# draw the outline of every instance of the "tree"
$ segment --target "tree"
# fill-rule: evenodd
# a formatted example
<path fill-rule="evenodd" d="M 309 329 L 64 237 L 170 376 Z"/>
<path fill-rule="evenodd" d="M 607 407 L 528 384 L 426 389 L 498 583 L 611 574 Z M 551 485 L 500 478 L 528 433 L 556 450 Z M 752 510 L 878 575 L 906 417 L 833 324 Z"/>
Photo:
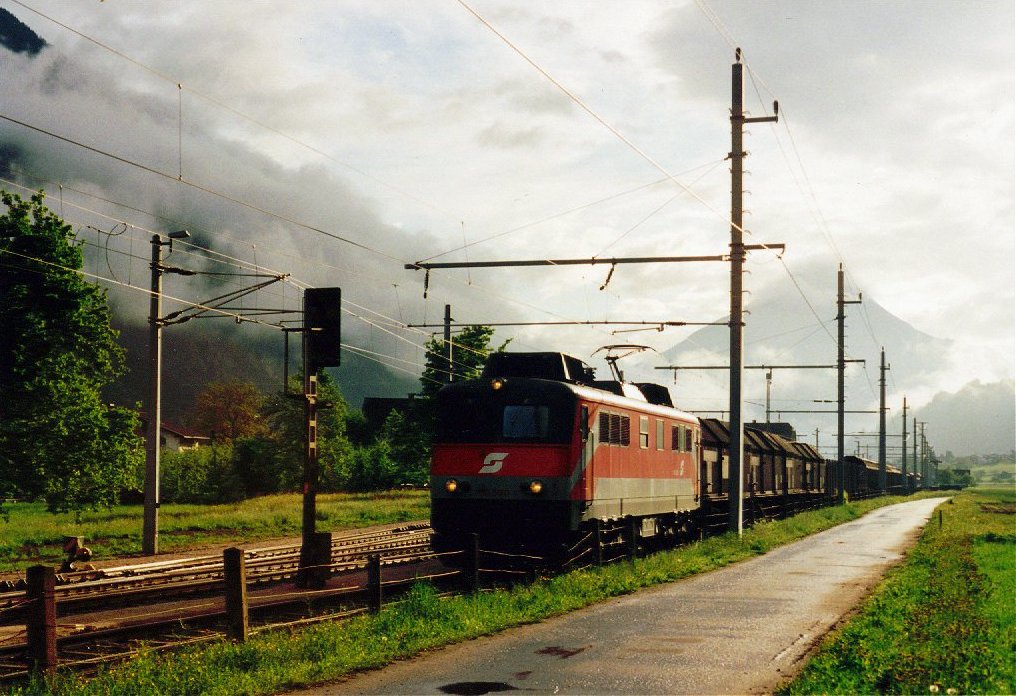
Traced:
<path fill-rule="evenodd" d="M 427 358 L 421 381 L 422 398 L 414 402 L 412 408 L 404 415 L 394 411 L 387 416 L 377 441 L 389 445 L 385 455 L 394 462 L 397 470 L 394 476 L 397 483 L 420 485 L 427 482 L 434 427 L 435 394 L 449 381 L 447 350 L 442 338 L 434 337 L 426 345 Z M 502 352 L 511 340 L 506 341 L 496 348 L 492 348 L 490 342 L 495 330 L 491 326 L 469 325 L 452 339 L 452 382 L 478 378 L 490 352 Z"/>
<path fill-rule="evenodd" d="M 317 447 L 321 490 L 335 490 L 343 485 L 347 477 L 348 441 L 346 437 L 346 422 L 348 407 L 339 387 L 327 374 L 322 372 L 318 377 Z M 258 465 L 275 467 L 278 471 L 280 489 L 295 490 L 302 481 L 303 474 L 305 426 L 304 405 L 302 398 L 293 398 L 277 392 L 267 399 L 264 411 L 274 449 L 271 462 L 263 461 Z M 291 377 L 290 392 L 302 394 L 302 376 Z"/>
<path fill-rule="evenodd" d="M 427 358 L 421 382 L 424 399 L 431 399 L 443 385 L 451 381 L 459 381 L 478 378 L 489 353 L 503 351 L 510 341 L 508 340 L 495 349 L 489 345 L 495 331 L 491 326 L 471 325 L 463 328 L 459 334 L 452 337 L 451 355 L 451 380 L 449 378 L 448 351 L 442 338 L 434 337 L 425 346 Z"/>
<path fill-rule="evenodd" d="M 189 423 L 201 433 L 214 436 L 217 440 L 230 441 L 240 438 L 258 437 L 267 433 L 267 427 L 261 413 L 266 399 L 253 383 L 236 381 L 218 382 L 210 382 L 196 397 L 195 405 L 188 419 Z"/>
<path fill-rule="evenodd" d="M 3 190 L 0 198 L 8 210 L 0 219 L 0 443 L 0 497 L 44 498 L 50 511 L 80 510 L 114 503 L 121 489 L 130 485 L 143 458 L 142 440 L 137 436 L 138 418 L 132 410 L 106 405 L 100 390 L 123 373 L 123 352 L 116 342 L 117 333 L 111 328 L 106 292 L 82 279 L 82 243 L 75 240 L 73 230 L 43 205 L 44 193 L 34 194 L 28 202 Z"/>

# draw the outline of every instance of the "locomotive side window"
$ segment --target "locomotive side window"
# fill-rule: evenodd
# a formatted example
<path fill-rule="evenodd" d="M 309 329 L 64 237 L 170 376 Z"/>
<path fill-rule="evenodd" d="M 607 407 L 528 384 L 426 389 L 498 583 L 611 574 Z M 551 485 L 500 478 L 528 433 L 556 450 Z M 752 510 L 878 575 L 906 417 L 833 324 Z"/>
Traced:
<path fill-rule="evenodd" d="M 649 446 L 649 420 L 648 416 L 640 416 L 639 421 L 640 432 L 639 439 L 640 448 L 647 449 Z"/>
<path fill-rule="evenodd" d="M 665 424 L 663 420 L 656 419 L 656 450 L 663 450 L 664 448 Z"/>
<path fill-rule="evenodd" d="M 507 439 L 541 439 L 546 437 L 549 424 L 549 410 L 548 406 L 520 405 L 506 405 L 503 412 L 502 423 L 502 436 Z"/>

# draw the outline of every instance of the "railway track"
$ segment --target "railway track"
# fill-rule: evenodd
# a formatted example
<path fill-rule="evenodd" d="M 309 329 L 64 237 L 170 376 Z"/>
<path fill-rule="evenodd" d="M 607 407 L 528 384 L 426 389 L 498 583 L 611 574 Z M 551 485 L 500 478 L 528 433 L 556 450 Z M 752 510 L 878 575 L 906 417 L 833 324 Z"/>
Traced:
<path fill-rule="evenodd" d="M 124 597 L 141 602 L 148 594 L 160 599 L 176 594 L 199 592 L 216 588 L 223 578 L 222 554 L 217 554 L 76 572 L 57 574 L 57 601 L 63 607 L 98 599 L 104 602 Z M 370 554 L 386 555 L 429 552 L 430 527 L 424 523 L 379 531 L 366 532 L 332 538 L 332 564 L 336 571 L 358 566 Z M 255 585 L 292 579 L 299 567 L 300 545 L 280 545 L 245 551 L 249 584 Z M 24 599 L 24 588 L 16 587 L 0 593 L 0 609 L 16 606 Z"/>
<path fill-rule="evenodd" d="M 61 664 L 84 670 L 133 655 L 143 642 L 147 650 L 158 650 L 221 638 L 225 611 L 222 595 L 225 581 L 222 555 L 203 555 L 189 558 L 60 574 L 55 588 L 57 612 L 57 648 Z M 332 538 L 329 573 L 334 579 L 327 588 L 309 591 L 287 587 L 299 570 L 300 546 L 282 545 L 245 551 L 252 627 L 262 628 L 334 618 L 336 611 L 363 611 L 364 576 L 369 556 L 377 556 L 388 569 L 389 584 L 398 585 L 403 575 L 411 582 L 419 573 L 401 569 L 433 559 L 428 524 L 415 524 L 396 528 L 349 534 Z M 26 637 L 24 622 L 25 591 L 19 588 L 0 593 L 0 682 L 26 676 Z"/>

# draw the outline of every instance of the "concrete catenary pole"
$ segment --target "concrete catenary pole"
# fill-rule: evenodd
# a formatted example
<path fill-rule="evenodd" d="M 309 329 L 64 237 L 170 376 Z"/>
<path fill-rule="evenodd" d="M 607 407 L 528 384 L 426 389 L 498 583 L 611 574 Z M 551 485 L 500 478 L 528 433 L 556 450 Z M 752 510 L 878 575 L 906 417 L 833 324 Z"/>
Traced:
<path fill-rule="evenodd" d="M 860 295 L 858 300 L 846 300 L 844 294 L 844 271 L 841 263 L 838 270 L 837 315 L 837 328 L 838 332 L 837 343 L 838 355 L 837 364 L 837 461 L 838 499 L 840 503 L 845 502 L 846 491 L 845 487 L 844 438 L 845 416 L 845 371 L 847 360 L 845 356 L 845 305 L 860 303 Z"/>
<path fill-rule="evenodd" d="M 907 401 L 905 395 L 903 399 L 902 418 L 901 452 L 902 454 L 901 467 L 904 480 L 905 490 L 909 491 L 911 487 L 907 478 L 908 474 L 907 447 L 908 434 L 907 429 Z"/>
<path fill-rule="evenodd" d="M 926 487 L 927 483 L 924 477 L 923 469 L 919 466 L 918 453 L 918 422 L 915 415 L 912 420 L 913 424 L 913 461 L 915 474 L 921 475 L 920 486 L 922 488 Z"/>
<path fill-rule="evenodd" d="M 730 258 L 731 266 L 730 313 L 729 408 L 730 414 L 729 479 L 730 483 L 728 521 L 728 529 L 740 535 L 743 530 L 743 442 L 744 438 L 742 381 L 743 372 L 743 269 L 745 258 L 745 246 L 743 242 L 743 161 L 746 154 L 743 147 L 744 124 L 748 123 L 777 121 L 777 115 L 746 118 L 743 106 L 743 66 L 741 62 L 741 51 L 738 47 L 735 54 L 736 60 L 732 67 L 731 112 L 731 149 L 729 155 L 731 162 L 731 228 Z M 778 112 L 778 105 L 774 102 L 774 112 Z"/>
<path fill-rule="evenodd" d="M 879 453 L 878 457 L 879 467 L 879 482 L 882 495 L 887 494 L 887 472 L 886 449 L 886 372 L 891 368 L 886 364 L 884 346 L 881 350 L 880 369 L 880 397 L 879 420 Z"/>
<path fill-rule="evenodd" d="M 161 377 L 162 327 L 161 323 L 162 271 L 162 248 L 165 243 L 159 234 L 152 236 L 149 332 L 148 352 L 149 374 L 149 385 L 147 409 L 146 448 L 142 550 L 143 555 L 156 555 L 158 551 L 158 520 L 160 500 L 159 479 L 160 471 L 161 409 Z"/>
<path fill-rule="evenodd" d="M 444 331 L 443 338 L 445 351 L 447 371 L 446 380 L 449 383 L 453 382 L 453 344 L 451 338 L 451 326 L 452 320 L 450 304 L 446 304 L 444 314 Z"/>
<path fill-rule="evenodd" d="M 743 510 L 742 506 L 743 488 L 742 464 L 743 460 L 743 398 L 741 389 L 743 374 L 743 269 L 745 253 L 743 246 L 743 134 L 744 123 L 743 104 L 743 68 L 738 50 L 737 62 L 732 65 L 731 148 L 731 240 L 730 247 L 731 269 L 729 349 L 729 405 L 730 417 L 729 474 L 729 498 L 728 529 L 740 535 L 743 529 Z"/>

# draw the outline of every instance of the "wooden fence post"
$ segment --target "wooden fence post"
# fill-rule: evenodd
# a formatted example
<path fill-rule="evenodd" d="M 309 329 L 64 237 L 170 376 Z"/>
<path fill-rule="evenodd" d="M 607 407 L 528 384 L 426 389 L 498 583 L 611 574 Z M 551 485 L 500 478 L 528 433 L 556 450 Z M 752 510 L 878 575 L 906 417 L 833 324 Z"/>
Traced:
<path fill-rule="evenodd" d="M 595 561 L 597 566 L 602 566 L 604 563 L 604 552 L 603 539 L 602 520 L 598 519 L 595 519 L 593 536 L 594 552 Z"/>
<path fill-rule="evenodd" d="M 55 591 L 56 577 L 55 568 L 48 566 L 37 565 L 28 568 L 26 575 L 26 597 L 28 601 L 26 621 L 28 660 L 32 668 L 52 673 L 57 665 L 57 654 L 56 643 L 57 631 Z"/>
<path fill-rule="evenodd" d="M 368 557 L 367 572 L 368 600 L 368 608 L 371 613 L 376 613 L 381 610 L 383 599 L 380 554 L 372 554 Z"/>
<path fill-rule="evenodd" d="M 315 532 L 311 539 L 311 562 L 313 567 L 310 572 L 308 587 L 319 589 L 323 588 L 331 575 L 331 562 L 332 536 L 330 532 Z"/>
<path fill-rule="evenodd" d="M 471 593 L 478 592 L 480 585 L 479 576 L 480 560 L 479 535 L 475 533 L 468 535 L 465 550 L 465 566 L 464 568 L 466 589 Z"/>
<path fill-rule="evenodd" d="M 249 628 L 249 617 L 247 597 L 246 564 L 244 553 L 242 549 L 233 547 L 223 550 L 223 559 L 227 621 L 227 634 L 230 639 L 240 642 L 245 642 L 248 636 Z"/>
<path fill-rule="evenodd" d="M 633 561 L 638 557 L 638 544 L 640 536 L 641 519 L 633 517 L 629 519 L 628 530 L 628 558 Z"/>

